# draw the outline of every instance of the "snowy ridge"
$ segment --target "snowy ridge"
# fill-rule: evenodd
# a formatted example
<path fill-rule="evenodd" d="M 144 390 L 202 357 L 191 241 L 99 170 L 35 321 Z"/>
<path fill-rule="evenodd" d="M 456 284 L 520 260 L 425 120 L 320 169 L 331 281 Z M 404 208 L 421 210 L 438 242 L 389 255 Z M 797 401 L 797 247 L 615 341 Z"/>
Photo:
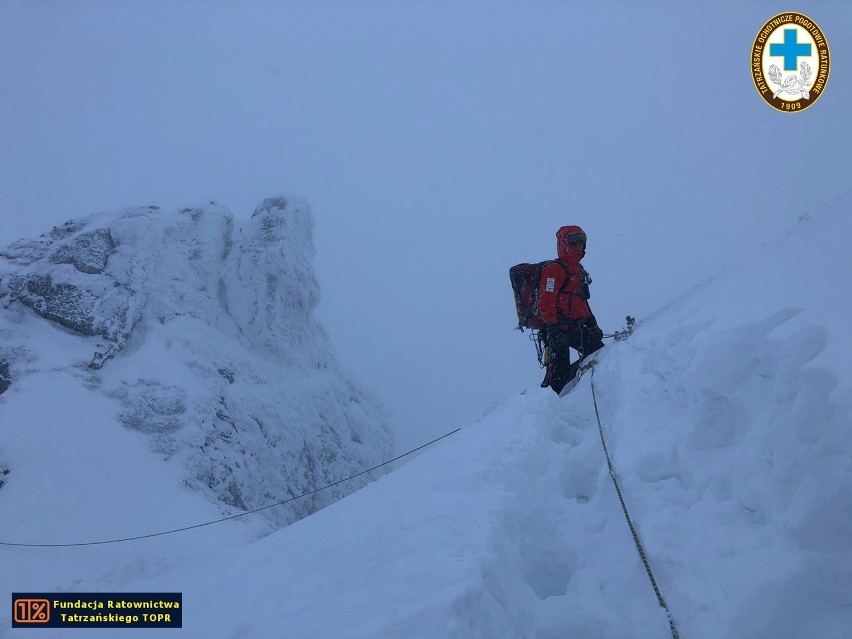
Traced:
<path fill-rule="evenodd" d="M 374 399 L 338 368 L 327 335 L 312 314 L 320 298 L 312 268 L 312 215 L 306 202 L 296 197 L 266 199 L 247 222 L 236 228 L 232 214 L 216 203 L 168 212 L 152 207 L 138 207 L 71 221 L 34 240 L 18 241 L 0 252 L 0 373 L 9 384 L 0 398 L 0 411 L 5 429 L 0 460 L 9 470 L 7 491 L 11 490 L 19 466 L 56 425 L 38 426 L 31 422 L 39 392 L 50 394 L 47 376 L 58 372 L 75 380 L 77 391 L 64 401 L 83 401 L 92 393 L 112 399 L 111 405 L 90 399 L 99 410 L 79 414 L 78 419 L 143 433 L 148 447 L 165 461 L 183 469 L 182 483 L 228 506 L 244 511 L 317 488 L 379 463 L 391 454 L 390 432 Z M 266 513 L 278 524 L 289 523 L 312 512 L 369 480 L 365 478 Z M 66 465 L 99 464 L 96 449 Z"/>
<path fill-rule="evenodd" d="M 804 223 L 731 272 L 717 276 L 637 328 L 630 341 L 612 344 L 601 354 L 595 379 L 608 446 L 658 581 L 683 636 L 702 639 L 771 637 L 843 639 L 852 625 L 852 518 L 852 412 L 849 369 L 835 364 L 846 346 L 848 313 L 822 269 L 832 269 L 839 279 L 850 274 L 843 241 L 852 232 L 846 199 L 835 212 Z M 205 608 L 188 635 L 202 637 L 224 626 L 236 637 L 274 637 L 285 627 L 290 637 L 352 637 L 647 639 L 670 635 L 638 557 L 608 476 L 598 435 L 587 375 L 565 399 L 537 389 L 513 398 L 399 470 L 294 526 L 200 570 L 181 569 L 143 585 L 159 589 L 175 583 L 192 583 L 190 604 Z M 268 603 L 258 619 L 233 621 L 237 612 L 261 596 Z M 818 262 L 790 261 L 802 244 L 826 247 Z"/>
<path fill-rule="evenodd" d="M 609 344 L 601 354 L 593 375 L 607 441 L 627 502 L 660 586 L 683 638 L 845 639 L 852 624 L 852 441 L 852 375 L 847 364 L 849 309 L 833 285 L 851 276 L 844 243 L 852 231 L 849 199 L 757 252 L 753 258 L 704 283 L 638 327 L 628 341 Z M 183 591 L 185 607 L 183 635 L 188 637 L 307 638 L 538 639 L 658 639 L 670 636 L 623 517 L 604 461 L 587 373 L 565 398 L 536 387 L 508 399 L 414 460 L 346 498 L 259 541 L 221 553 L 235 526 L 190 534 L 197 557 L 168 550 L 179 538 L 158 542 L 159 559 L 143 557 L 99 574 L 89 566 L 110 549 L 81 550 L 64 557 L 67 590 Z M 816 261 L 790 260 L 807 245 L 825 248 Z M 70 585 L 66 578 L 76 560 L 85 576 Z M 27 629 L 28 638 L 49 634 Z"/>

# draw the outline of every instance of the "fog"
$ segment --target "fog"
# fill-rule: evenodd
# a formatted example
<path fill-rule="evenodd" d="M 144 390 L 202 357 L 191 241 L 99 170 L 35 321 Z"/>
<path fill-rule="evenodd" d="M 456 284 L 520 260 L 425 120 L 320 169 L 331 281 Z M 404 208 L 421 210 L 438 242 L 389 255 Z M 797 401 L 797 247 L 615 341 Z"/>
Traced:
<path fill-rule="evenodd" d="M 442 2 L 423 3 L 195 2 L 3 2 L 0 8 L 0 246 L 91 212 L 140 204 L 177 207 L 215 199 L 244 219 L 265 196 L 294 193 L 309 199 L 315 216 L 316 270 L 323 296 L 318 314 L 330 333 L 342 363 L 380 398 L 398 435 L 398 448 L 407 449 L 452 429 L 541 380 L 533 346 L 518 332 L 507 272 L 512 264 L 555 257 L 555 231 L 564 224 L 580 224 L 590 236 L 585 265 L 593 277 L 591 305 L 605 331 L 621 328 L 625 314 L 645 318 L 705 278 L 751 252 L 852 187 L 851 84 L 852 4 L 837 2 L 674 3 Z M 783 114 L 768 107 L 756 92 L 749 70 L 750 47 L 759 29 L 773 14 L 800 9 L 820 25 L 831 48 L 832 74 L 820 102 L 800 114 Z M 803 245 L 790 260 L 819 260 L 819 247 Z M 719 315 L 738 313 L 734 306 L 718 308 Z M 453 398 L 444 406 L 433 397 Z"/>

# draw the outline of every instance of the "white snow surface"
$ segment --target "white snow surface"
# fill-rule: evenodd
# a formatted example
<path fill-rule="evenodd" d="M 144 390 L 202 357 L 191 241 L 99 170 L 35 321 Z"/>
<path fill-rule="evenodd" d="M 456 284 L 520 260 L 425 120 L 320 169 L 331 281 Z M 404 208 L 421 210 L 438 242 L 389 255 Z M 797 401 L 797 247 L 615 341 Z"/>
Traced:
<path fill-rule="evenodd" d="M 177 490 L 188 489 L 218 503 L 217 513 L 231 515 L 311 491 L 381 462 L 393 450 L 389 427 L 374 399 L 337 366 L 329 339 L 313 315 L 320 293 L 313 273 L 312 216 L 307 202 L 297 197 L 268 198 L 238 227 L 226 208 L 214 203 L 170 212 L 144 206 L 72 220 L 35 240 L 20 240 L 0 252 L 0 360 L 9 370 L 12 385 L 0 397 L 0 470 L 9 470 L 1 499 L 21 517 L 24 528 L 5 528 L 6 534 L 85 541 L 152 530 L 145 519 L 127 514 L 141 503 L 171 509 L 176 520 L 185 517 L 170 501 Z M 367 476 L 262 513 L 274 525 L 286 524 L 313 512 L 368 481 Z M 28 498 L 43 491 L 39 507 L 25 507 Z"/>
<path fill-rule="evenodd" d="M 142 542 L 72 549 L 0 548 L 6 590 L 129 591 L 182 591 L 184 629 L 150 631 L 151 637 L 529 639 L 657 639 L 671 636 L 633 544 L 605 463 L 591 391 L 594 382 L 605 438 L 629 508 L 661 590 L 684 639 L 847 639 L 852 627 L 852 375 L 849 364 L 852 305 L 845 291 L 851 275 L 847 244 L 852 231 L 852 196 L 847 195 L 818 217 L 803 220 L 786 235 L 755 249 L 752 258 L 731 266 L 640 323 L 629 341 L 611 343 L 599 354 L 597 367 L 563 398 L 533 386 L 465 424 L 461 431 L 353 494 L 265 538 L 253 541 L 246 524 L 227 523 Z M 84 534 L 107 536 L 126 526 L 167 526 L 178 510 L 186 521 L 206 516 L 199 504 L 157 475 L 139 485 L 122 485 L 134 502 L 116 492 L 94 513 L 79 514 L 74 508 L 104 492 L 104 485 L 90 484 L 64 509 L 50 495 L 80 477 L 52 477 L 36 466 L 32 480 L 0 489 L 3 541 L 75 539 Z M 146 477 L 153 458 L 139 454 L 97 462 L 99 472 L 127 464 Z M 71 383 L 63 372 L 52 373 L 68 414 L 90 408 L 62 387 Z M 101 427 L 87 436 L 117 447 L 137 433 Z M 0 624 L 0 636 L 53 637 L 48 630 L 13 631 Z M 4 439 L 23 425 L 3 421 Z M 45 499 L 59 509 L 49 516 L 39 510 Z M 66 433 L 62 446 L 86 446 Z M 60 409 L 42 405 L 45 418 Z M 84 467 L 83 480 L 96 473 Z"/>

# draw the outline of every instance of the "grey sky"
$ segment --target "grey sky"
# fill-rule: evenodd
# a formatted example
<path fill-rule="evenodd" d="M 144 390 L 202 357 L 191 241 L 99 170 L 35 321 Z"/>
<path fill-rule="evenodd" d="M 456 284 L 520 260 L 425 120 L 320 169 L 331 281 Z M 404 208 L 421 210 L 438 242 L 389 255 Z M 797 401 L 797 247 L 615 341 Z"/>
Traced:
<path fill-rule="evenodd" d="M 94 2 L 26 3 L 2 1 L 0 16 L 0 244 L 40 233 L 74 216 L 136 204 L 179 206 L 215 199 L 245 218 L 265 196 L 291 192 L 308 197 L 316 216 L 316 270 L 324 294 L 319 314 L 331 334 L 342 362 L 384 401 L 403 448 L 437 436 L 541 379 L 531 343 L 517 333 L 507 271 L 512 264 L 555 256 L 555 230 L 563 224 L 580 224 L 590 234 L 586 266 L 594 278 L 592 307 L 605 331 L 619 328 L 627 312 L 642 318 L 852 186 L 851 4 L 843 2 L 681 3 L 574 3 L 436 2 L 432 3 L 182 2 Z M 786 10 L 801 10 L 822 26 L 832 51 L 832 72 L 825 95 L 809 111 L 793 115 L 777 113 L 763 103 L 751 82 L 748 57 L 754 35 L 767 18 Z M 790 259 L 819 260 L 818 247 L 805 247 Z"/>

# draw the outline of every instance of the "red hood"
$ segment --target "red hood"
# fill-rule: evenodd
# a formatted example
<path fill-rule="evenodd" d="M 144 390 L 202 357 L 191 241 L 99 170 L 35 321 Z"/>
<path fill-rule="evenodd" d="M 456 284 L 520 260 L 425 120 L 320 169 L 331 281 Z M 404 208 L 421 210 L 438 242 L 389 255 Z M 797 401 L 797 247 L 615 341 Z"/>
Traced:
<path fill-rule="evenodd" d="M 580 226 L 563 226 L 556 232 L 557 242 L 557 253 L 559 258 L 567 264 L 576 266 L 585 255 L 585 251 L 576 251 L 567 244 L 567 236 L 577 233 L 585 233 Z"/>

